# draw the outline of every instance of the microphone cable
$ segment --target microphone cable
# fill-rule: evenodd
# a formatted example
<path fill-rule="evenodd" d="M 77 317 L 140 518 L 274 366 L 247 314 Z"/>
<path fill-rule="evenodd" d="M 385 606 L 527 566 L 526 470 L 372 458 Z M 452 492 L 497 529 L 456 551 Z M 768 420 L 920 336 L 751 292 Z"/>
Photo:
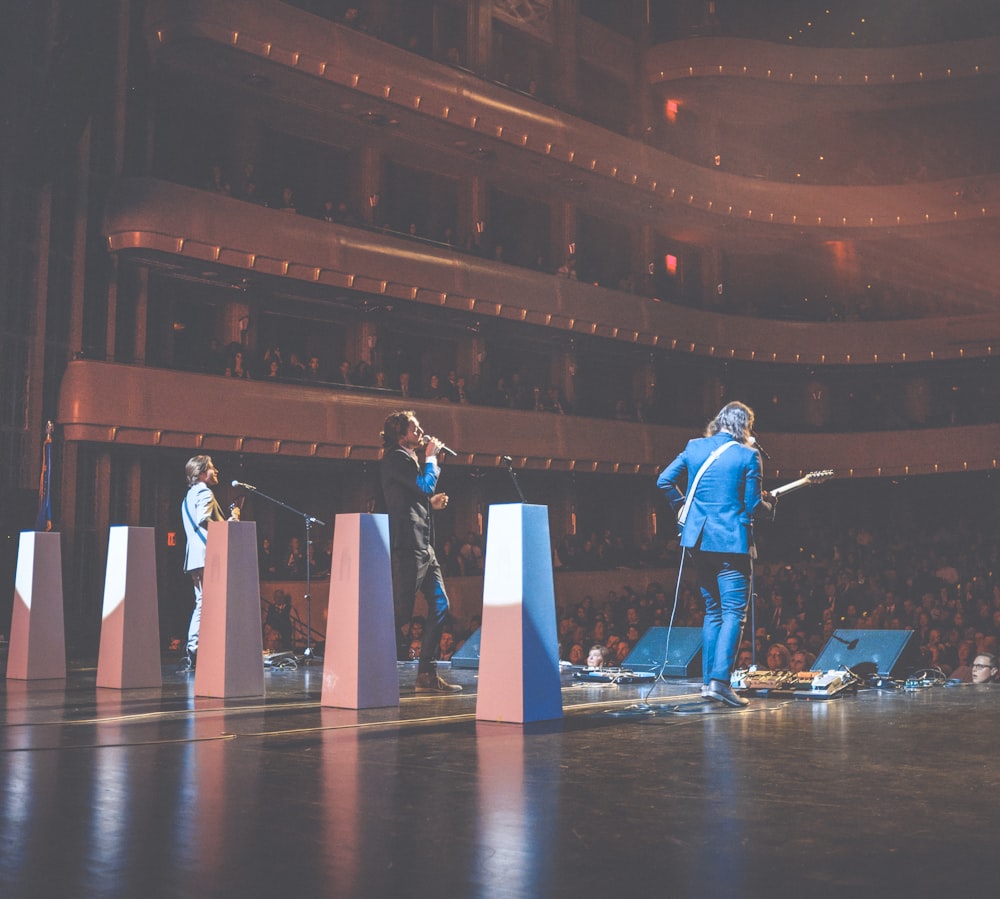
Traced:
<path fill-rule="evenodd" d="M 674 601 L 667 629 L 663 661 L 658 674 L 640 700 L 640 705 L 645 705 L 650 694 L 658 682 L 662 681 L 669 658 L 669 643 L 679 602 L 679 593 L 683 574 L 685 557 L 689 554 L 687 548 L 681 547 L 681 556 L 675 588 Z"/>

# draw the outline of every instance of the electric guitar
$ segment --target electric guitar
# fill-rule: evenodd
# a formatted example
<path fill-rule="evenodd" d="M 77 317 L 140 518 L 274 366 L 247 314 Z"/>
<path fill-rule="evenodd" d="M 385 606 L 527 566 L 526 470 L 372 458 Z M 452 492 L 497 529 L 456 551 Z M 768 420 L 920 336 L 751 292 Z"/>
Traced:
<path fill-rule="evenodd" d="M 780 496 L 794 491 L 803 487 L 822 483 L 834 477 L 834 470 L 819 470 L 810 472 L 801 478 L 767 491 L 772 498 L 776 500 Z M 683 533 L 683 525 L 679 520 L 678 525 L 678 535 Z M 769 516 L 773 517 L 774 508 L 766 510 Z M 759 514 L 766 507 L 762 505 L 759 509 Z"/>
<path fill-rule="evenodd" d="M 800 479 L 790 482 L 768 491 L 772 497 L 777 498 L 782 495 L 792 492 L 806 486 L 816 485 L 824 482 L 834 477 L 835 474 L 833 470 L 820 470 L 810 472 Z"/>

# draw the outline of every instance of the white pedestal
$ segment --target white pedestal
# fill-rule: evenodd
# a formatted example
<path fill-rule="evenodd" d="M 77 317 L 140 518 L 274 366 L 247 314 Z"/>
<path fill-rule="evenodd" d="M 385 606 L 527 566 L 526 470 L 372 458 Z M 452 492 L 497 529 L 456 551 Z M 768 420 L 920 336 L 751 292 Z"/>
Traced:
<path fill-rule="evenodd" d="M 114 526 L 109 529 L 109 537 L 102 621 L 96 683 L 98 687 L 123 688 L 162 687 L 158 611 L 158 596 L 156 574 L 155 528 Z"/>
<path fill-rule="evenodd" d="M 65 637 L 60 533 L 25 531 L 20 533 L 7 669 L 7 679 L 66 678 Z"/>
<path fill-rule="evenodd" d="M 379 708 L 399 705 L 399 697 L 388 519 L 384 514 L 341 514 L 336 516 L 331 568 L 321 705 L 348 709 Z"/>
<path fill-rule="evenodd" d="M 476 720 L 521 723 L 558 719 L 563 716 L 558 654 L 558 641 L 547 506 L 506 504 L 490 506 L 485 566 L 483 610 Z"/>
<path fill-rule="evenodd" d="M 209 521 L 203 582 L 203 600 L 194 688 L 195 696 L 227 698 L 264 696 L 263 649 L 256 527 L 254 522 Z"/>

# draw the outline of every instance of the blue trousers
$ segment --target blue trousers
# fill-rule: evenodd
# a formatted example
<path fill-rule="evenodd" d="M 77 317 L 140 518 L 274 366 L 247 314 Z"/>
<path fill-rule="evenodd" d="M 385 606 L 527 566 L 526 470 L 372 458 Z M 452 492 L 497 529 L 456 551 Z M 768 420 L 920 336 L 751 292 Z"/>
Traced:
<path fill-rule="evenodd" d="M 403 645 L 402 629 L 412 618 L 417 591 L 423 592 L 427 601 L 429 612 L 422 639 L 418 672 L 428 672 L 432 670 L 432 662 L 438 652 L 441 635 L 450 606 L 444 585 L 442 573 L 433 546 L 424 550 L 398 551 L 392 553 L 392 579 L 395 621 L 399 659 L 409 659 L 408 646 Z"/>
<path fill-rule="evenodd" d="M 746 554 L 715 553 L 693 550 L 692 555 L 696 564 L 700 589 L 705 602 L 705 616 L 703 624 L 703 683 L 707 684 L 713 679 L 729 683 L 744 621 L 749 597 L 750 559 Z"/>

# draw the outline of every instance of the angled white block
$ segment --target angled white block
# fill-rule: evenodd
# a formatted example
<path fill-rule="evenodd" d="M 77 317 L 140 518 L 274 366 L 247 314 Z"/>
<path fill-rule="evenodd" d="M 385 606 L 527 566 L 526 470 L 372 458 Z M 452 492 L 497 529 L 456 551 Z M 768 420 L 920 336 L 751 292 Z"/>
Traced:
<path fill-rule="evenodd" d="M 60 533 L 25 531 L 20 533 L 7 669 L 7 678 L 24 679 L 66 678 L 65 636 Z"/>
<path fill-rule="evenodd" d="M 521 723 L 558 719 L 563 716 L 558 654 L 558 641 L 547 506 L 504 503 L 490 506 L 485 566 L 483 608 L 476 720 Z"/>
<path fill-rule="evenodd" d="M 203 600 L 194 688 L 196 696 L 229 698 L 264 696 L 263 644 L 261 619 L 256 527 L 254 522 L 209 521 L 203 581 Z"/>
<path fill-rule="evenodd" d="M 384 514 L 340 514 L 336 516 L 331 567 L 321 705 L 351 709 L 399 706 L 399 697 L 388 519 Z"/>
<path fill-rule="evenodd" d="M 109 535 L 104 598 L 96 686 L 113 688 L 158 687 L 162 685 L 159 632 L 155 542 L 155 529 L 150 527 L 111 526 Z"/>

